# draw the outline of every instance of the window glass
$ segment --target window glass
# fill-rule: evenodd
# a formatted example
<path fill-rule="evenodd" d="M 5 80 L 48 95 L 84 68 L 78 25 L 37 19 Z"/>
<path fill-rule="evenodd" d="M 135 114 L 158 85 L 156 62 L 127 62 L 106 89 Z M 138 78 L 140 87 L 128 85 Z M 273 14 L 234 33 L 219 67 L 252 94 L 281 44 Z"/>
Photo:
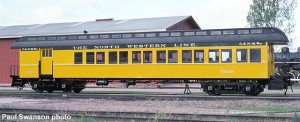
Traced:
<path fill-rule="evenodd" d="M 166 51 L 157 51 L 157 63 L 166 63 Z"/>
<path fill-rule="evenodd" d="M 192 55 L 192 51 L 190 50 L 183 50 L 182 53 L 182 62 L 185 63 L 191 63 L 192 61 L 192 57 L 191 59 Z"/>
<path fill-rule="evenodd" d="M 217 50 L 209 50 L 209 62 L 212 63 L 218 63 L 219 61 L 219 51 Z"/>
<path fill-rule="evenodd" d="M 133 51 L 132 54 L 132 63 L 141 63 L 141 51 Z"/>
<path fill-rule="evenodd" d="M 46 51 L 45 53 L 45 49 L 42 49 L 42 57 L 45 57 Z"/>
<path fill-rule="evenodd" d="M 250 62 L 261 62 L 261 50 L 259 49 L 250 49 Z"/>
<path fill-rule="evenodd" d="M 52 49 L 49 49 L 49 57 L 52 57 Z"/>
<path fill-rule="evenodd" d="M 232 50 L 230 49 L 226 49 L 222 50 L 222 62 L 232 62 Z"/>
<path fill-rule="evenodd" d="M 105 53 L 103 52 L 97 52 L 96 56 L 97 64 L 104 64 L 105 62 Z"/>
<path fill-rule="evenodd" d="M 247 62 L 247 49 L 237 49 L 237 55 L 236 53 L 237 57 L 237 62 Z"/>
<path fill-rule="evenodd" d="M 94 52 L 87 52 L 86 55 L 86 63 L 89 64 L 94 64 Z"/>
<path fill-rule="evenodd" d="M 128 62 L 128 52 L 126 51 L 121 51 L 123 52 L 119 52 L 119 57 L 120 59 L 119 60 L 120 64 L 127 64 Z"/>
<path fill-rule="evenodd" d="M 82 64 L 82 53 L 80 52 L 75 52 L 74 55 L 74 64 Z"/>
<path fill-rule="evenodd" d="M 177 63 L 178 61 L 178 55 L 177 50 L 169 50 L 168 53 L 168 62 L 171 63 Z"/>
<path fill-rule="evenodd" d="M 117 52 L 109 52 L 109 64 L 117 64 Z"/>
<path fill-rule="evenodd" d="M 45 57 L 48 57 L 49 55 L 49 50 L 47 49 L 45 49 Z"/>
<path fill-rule="evenodd" d="M 203 63 L 204 61 L 204 50 L 195 50 L 194 53 L 194 62 L 197 63 Z"/>
<path fill-rule="evenodd" d="M 42 57 L 52 57 L 52 49 L 42 49 Z"/>
<path fill-rule="evenodd" d="M 143 52 L 144 58 L 143 62 L 146 63 L 152 63 L 152 51 L 145 51 Z"/>

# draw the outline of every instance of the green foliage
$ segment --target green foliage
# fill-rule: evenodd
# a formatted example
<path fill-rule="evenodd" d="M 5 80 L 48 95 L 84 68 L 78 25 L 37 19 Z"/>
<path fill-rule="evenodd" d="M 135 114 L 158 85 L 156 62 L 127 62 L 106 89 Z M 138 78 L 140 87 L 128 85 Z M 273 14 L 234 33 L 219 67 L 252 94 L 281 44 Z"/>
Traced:
<path fill-rule="evenodd" d="M 284 31 L 288 35 L 294 32 L 295 23 L 294 19 L 294 15 L 293 12 L 296 7 L 297 1 L 295 0 L 252 0 L 253 2 L 251 6 L 250 4 L 250 9 L 247 16 L 247 21 L 251 27 L 275 27 L 279 28 Z M 292 41 L 291 38 L 290 41 Z"/>

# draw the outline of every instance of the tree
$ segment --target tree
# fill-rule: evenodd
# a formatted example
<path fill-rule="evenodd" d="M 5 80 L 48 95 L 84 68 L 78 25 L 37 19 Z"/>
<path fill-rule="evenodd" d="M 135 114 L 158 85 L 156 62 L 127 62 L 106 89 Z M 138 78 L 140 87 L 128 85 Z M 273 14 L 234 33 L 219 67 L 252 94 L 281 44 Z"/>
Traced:
<path fill-rule="evenodd" d="M 250 4 L 250 9 L 247 16 L 247 21 L 251 27 L 276 27 L 282 30 L 286 33 L 290 40 L 289 45 L 291 45 L 293 39 L 290 38 L 290 34 L 294 32 L 295 23 L 294 18 L 294 14 L 293 12 L 295 8 L 297 3 L 296 0 L 252 0 L 253 2 L 251 6 Z"/>

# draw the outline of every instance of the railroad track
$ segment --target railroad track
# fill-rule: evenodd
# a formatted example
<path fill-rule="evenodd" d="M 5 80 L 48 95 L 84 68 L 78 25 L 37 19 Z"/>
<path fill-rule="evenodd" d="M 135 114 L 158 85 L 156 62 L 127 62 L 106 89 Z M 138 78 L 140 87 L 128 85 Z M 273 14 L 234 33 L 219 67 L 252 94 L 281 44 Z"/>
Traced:
<path fill-rule="evenodd" d="M 173 94 L 122 94 L 118 93 L 114 94 L 86 94 L 66 93 L 36 93 L 32 92 L 28 93 L 9 92 L 11 93 L 6 92 L 4 93 L 0 93 L 0 96 L 13 97 L 33 98 L 37 99 L 38 98 L 60 98 L 65 99 L 63 98 L 70 99 L 92 99 L 90 98 L 97 99 L 112 99 L 128 101 L 137 100 L 248 100 L 252 99 L 263 100 L 300 100 L 300 96 L 228 96 L 230 95 L 222 96 L 218 96 L 198 95 L 193 95 Z"/>
<path fill-rule="evenodd" d="M 46 120 L 50 121 L 57 120 L 73 120 L 78 121 L 87 119 L 91 120 L 100 121 L 164 121 L 168 122 L 181 121 L 192 121 L 190 122 L 197 121 L 230 121 L 234 120 L 243 121 L 272 121 L 272 122 L 276 121 L 280 122 L 285 121 L 291 121 L 293 117 L 289 116 L 280 116 L 248 115 L 223 115 L 201 114 L 187 114 L 165 113 L 154 113 L 132 112 L 116 112 L 94 111 L 73 111 L 51 110 L 29 109 L 18 109 L 0 108 L 0 114 L 2 114 L 2 121 L 11 121 L 9 120 L 18 121 L 23 121 L 42 120 Z M 3 118 L 3 113 L 7 116 L 16 116 L 18 117 L 8 120 L 7 118 Z M 30 119 L 29 120 L 30 116 L 40 116 L 40 119 L 34 118 L 36 119 Z M 19 118 L 21 114 L 22 118 Z M 26 117 L 28 119 L 23 119 Z"/>

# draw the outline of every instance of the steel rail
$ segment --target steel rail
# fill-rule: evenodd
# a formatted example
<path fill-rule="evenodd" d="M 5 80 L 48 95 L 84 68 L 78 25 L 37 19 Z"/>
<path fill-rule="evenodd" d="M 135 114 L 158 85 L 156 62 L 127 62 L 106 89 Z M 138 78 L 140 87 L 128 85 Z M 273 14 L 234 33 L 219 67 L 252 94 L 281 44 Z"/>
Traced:
<path fill-rule="evenodd" d="M 43 98 L 55 98 L 76 99 L 92 99 L 90 98 L 97 99 L 112 99 L 128 101 L 135 100 L 151 100 L 155 99 L 160 100 L 208 100 L 254 100 L 252 99 L 259 100 L 300 100 L 300 96 L 242 96 L 230 95 L 218 96 L 198 95 L 194 95 L 174 94 L 118 94 L 120 93 L 112 94 L 87 94 L 83 93 L 79 94 L 73 93 L 16 93 L 9 93 L 5 92 L 7 93 L 0 93 L 0 96 L 13 97 L 36 98 L 34 99 Z"/>

